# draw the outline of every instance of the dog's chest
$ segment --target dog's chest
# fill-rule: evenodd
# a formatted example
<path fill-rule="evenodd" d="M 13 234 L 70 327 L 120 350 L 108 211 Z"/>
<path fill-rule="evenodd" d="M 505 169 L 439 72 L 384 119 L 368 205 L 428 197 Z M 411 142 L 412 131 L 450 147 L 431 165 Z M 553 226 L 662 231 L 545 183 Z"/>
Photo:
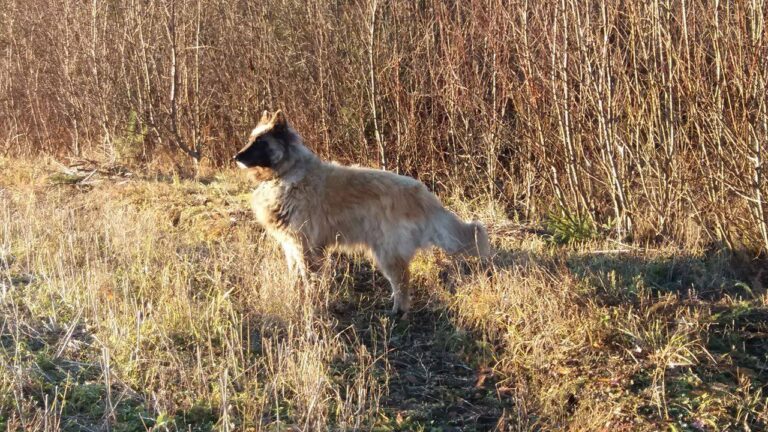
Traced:
<path fill-rule="evenodd" d="M 252 205 L 256 219 L 262 225 L 269 230 L 278 230 L 283 231 L 291 229 L 291 222 L 296 216 L 298 209 L 295 203 L 296 188 L 290 185 L 286 185 L 273 182 L 267 182 L 255 189 L 252 196 Z"/>

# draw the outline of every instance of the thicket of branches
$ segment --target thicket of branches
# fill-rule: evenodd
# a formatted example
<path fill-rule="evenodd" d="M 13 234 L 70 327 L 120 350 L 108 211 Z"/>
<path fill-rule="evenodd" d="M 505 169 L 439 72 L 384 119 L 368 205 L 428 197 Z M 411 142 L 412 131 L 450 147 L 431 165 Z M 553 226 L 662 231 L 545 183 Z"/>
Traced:
<path fill-rule="evenodd" d="M 768 149 L 766 1 L 713 1 L 581 2 L 573 0 L 536 1 L 355 1 L 129 0 L 0 0 L 0 148 L 11 154 L 93 154 L 134 163 L 150 162 L 160 151 L 225 165 L 265 108 L 283 108 L 313 150 L 338 160 L 382 167 L 418 177 L 435 188 L 460 187 L 493 195 L 524 219 L 554 214 L 609 227 L 618 237 L 663 238 L 687 241 L 696 236 L 733 247 L 768 250 L 768 189 L 764 162 Z"/>

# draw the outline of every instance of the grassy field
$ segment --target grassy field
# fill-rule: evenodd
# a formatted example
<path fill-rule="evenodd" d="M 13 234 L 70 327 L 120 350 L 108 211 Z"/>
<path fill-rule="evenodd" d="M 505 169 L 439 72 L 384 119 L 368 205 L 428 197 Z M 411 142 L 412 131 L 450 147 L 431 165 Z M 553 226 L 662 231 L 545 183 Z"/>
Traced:
<path fill-rule="evenodd" d="M 449 207 L 466 217 L 477 217 L 488 225 L 495 252 L 492 265 L 450 258 L 437 251 L 423 252 L 413 264 L 415 309 L 409 321 L 393 321 L 386 313 L 391 304 L 386 280 L 359 257 L 332 256 L 333 274 L 306 297 L 288 277 L 277 247 L 253 221 L 247 206 L 249 184 L 230 170 L 198 181 L 144 177 L 115 169 L 68 173 L 52 163 L 0 159 L 0 430 L 132 431 L 281 430 L 475 431 L 496 430 L 761 430 L 768 427 L 768 323 L 767 276 L 759 267 L 718 250 L 686 250 L 670 245 L 649 249 L 606 241 L 575 221 L 551 220 L 538 226 L 508 221 L 493 203 L 442 197 Z"/>

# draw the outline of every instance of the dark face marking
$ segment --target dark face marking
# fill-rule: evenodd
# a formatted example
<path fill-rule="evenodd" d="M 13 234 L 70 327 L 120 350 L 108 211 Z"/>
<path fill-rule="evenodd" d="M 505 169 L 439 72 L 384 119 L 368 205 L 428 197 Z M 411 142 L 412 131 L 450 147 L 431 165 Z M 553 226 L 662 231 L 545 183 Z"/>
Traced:
<path fill-rule="evenodd" d="M 261 167 L 266 167 L 268 168 L 272 166 L 272 160 L 270 147 L 268 141 L 262 137 L 259 137 L 252 142 L 234 157 L 235 161 L 241 166 L 246 168 Z"/>
<path fill-rule="evenodd" d="M 275 159 L 282 159 L 288 151 L 288 143 L 291 138 L 289 130 L 283 126 L 276 126 L 268 131 L 257 136 L 242 150 L 233 158 L 241 168 L 252 168 L 257 167 L 270 168 L 274 168 L 275 163 L 280 162 Z"/>

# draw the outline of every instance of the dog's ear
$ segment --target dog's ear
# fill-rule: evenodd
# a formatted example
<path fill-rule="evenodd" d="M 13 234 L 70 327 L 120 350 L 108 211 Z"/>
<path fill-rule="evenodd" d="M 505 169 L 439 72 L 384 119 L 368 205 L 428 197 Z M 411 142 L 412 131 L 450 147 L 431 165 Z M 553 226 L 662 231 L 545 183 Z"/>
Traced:
<path fill-rule="evenodd" d="M 259 124 L 265 124 L 271 121 L 271 117 L 269 112 L 270 111 L 264 110 L 260 119 Z"/>
<path fill-rule="evenodd" d="M 277 110 L 272 118 L 271 122 L 273 126 L 273 128 L 280 129 L 284 129 L 288 126 L 286 118 L 282 110 Z"/>

